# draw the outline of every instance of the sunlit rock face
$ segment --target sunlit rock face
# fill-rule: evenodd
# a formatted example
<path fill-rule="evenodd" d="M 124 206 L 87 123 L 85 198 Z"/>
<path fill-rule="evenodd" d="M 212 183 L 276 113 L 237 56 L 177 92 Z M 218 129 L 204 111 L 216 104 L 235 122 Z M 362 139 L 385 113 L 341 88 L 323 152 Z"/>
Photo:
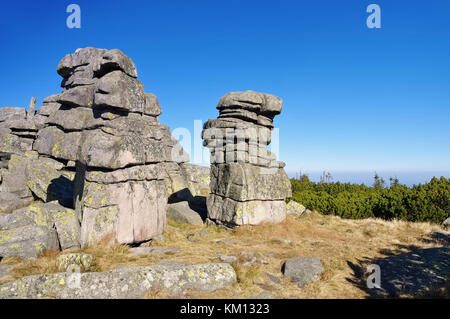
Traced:
<path fill-rule="evenodd" d="M 281 112 L 283 103 L 281 99 L 273 95 L 249 91 L 243 92 L 231 92 L 222 97 L 217 107 L 220 113 L 217 119 L 211 119 L 206 122 L 202 134 L 204 145 L 211 150 L 211 172 L 210 183 L 211 193 L 207 199 L 208 218 L 213 221 L 231 226 L 248 224 L 255 225 L 267 222 L 276 223 L 284 220 L 286 215 L 285 199 L 291 196 L 291 187 L 287 176 L 284 170 L 284 163 L 277 161 L 276 155 L 267 150 L 267 146 L 271 143 L 271 133 L 274 117 Z"/>
<path fill-rule="evenodd" d="M 162 235 L 165 224 L 166 207 L 168 198 L 168 187 L 170 183 L 168 172 L 176 173 L 181 171 L 179 164 L 188 161 L 188 158 L 173 138 L 168 127 L 160 123 L 158 117 L 161 113 L 161 107 L 155 95 L 144 92 L 144 86 L 137 78 L 138 73 L 132 60 L 119 50 L 107 50 L 88 47 L 67 55 L 58 64 L 57 71 L 62 77 L 62 92 L 43 101 L 46 108 L 42 114 L 43 119 L 33 147 L 38 153 L 61 161 L 74 172 L 74 186 L 73 205 L 81 217 L 81 245 L 86 246 L 106 238 L 110 241 L 120 243 L 135 243 L 149 240 Z M 174 146 L 178 147 L 179 152 L 174 152 Z"/>

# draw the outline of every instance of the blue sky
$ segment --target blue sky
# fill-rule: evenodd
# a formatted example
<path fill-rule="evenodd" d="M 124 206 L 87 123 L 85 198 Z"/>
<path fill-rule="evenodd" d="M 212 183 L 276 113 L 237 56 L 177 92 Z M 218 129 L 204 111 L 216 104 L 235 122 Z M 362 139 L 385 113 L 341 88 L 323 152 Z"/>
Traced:
<path fill-rule="evenodd" d="M 31 96 L 36 96 L 39 102 L 48 95 L 60 92 L 60 79 L 55 70 L 61 57 L 81 47 L 119 48 L 134 60 L 146 91 L 157 94 L 163 109 L 162 122 L 172 128 L 184 127 L 193 131 L 194 121 L 218 117 L 215 107 L 221 96 L 230 91 L 254 90 L 274 94 L 284 99 L 283 113 L 274 120 L 280 131 L 280 158 L 287 163 L 287 172 L 312 172 L 324 170 L 354 173 L 372 171 L 415 174 L 450 175 L 450 0 L 414 1 L 394 0 L 298 1 L 234 1 L 168 1 L 62 1 L 11 1 L 2 3 L 0 14 L 0 59 L 2 63 L 0 77 L 0 106 L 27 106 Z M 366 6 L 376 2 L 381 8 L 382 29 L 369 29 L 366 25 Z M 66 28 L 66 8 L 71 2 L 81 6 L 81 29 Z"/>

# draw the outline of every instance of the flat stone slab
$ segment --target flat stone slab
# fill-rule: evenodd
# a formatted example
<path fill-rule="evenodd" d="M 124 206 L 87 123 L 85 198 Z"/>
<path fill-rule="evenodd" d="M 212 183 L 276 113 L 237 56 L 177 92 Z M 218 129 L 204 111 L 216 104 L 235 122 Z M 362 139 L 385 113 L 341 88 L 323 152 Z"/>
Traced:
<path fill-rule="evenodd" d="M 105 272 L 94 272 L 77 274 L 63 273 L 58 273 L 28 276 L 0 286 L 0 299 L 46 298 L 95 299 L 120 299 L 141 298 L 147 291 L 157 289 L 168 289 L 172 295 L 180 294 L 186 289 L 191 289 L 203 291 L 213 291 L 231 285 L 236 282 L 236 273 L 230 265 L 225 263 L 216 263 L 189 265 L 172 262 L 162 262 L 154 265 L 113 270 Z"/>
<path fill-rule="evenodd" d="M 381 274 L 381 289 L 380 293 L 386 293 L 392 296 L 397 296 L 401 294 L 409 294 L 421 292 L 431 288 L 438 287 L 446 282 L 450 276 L 450 248 L 446 247 L 423 249 L 388 257 L 374 261 L 373 263 L 379 265 Z"/>
<path fill-rule="evenodd" d="M 130 254 L 135 256 L 138 255 L 163 254 L 164 253 L 179 253 L 181 250 L 178 248 L 157 247 L 137 247 L 135 248 L 130 248 Z"/>

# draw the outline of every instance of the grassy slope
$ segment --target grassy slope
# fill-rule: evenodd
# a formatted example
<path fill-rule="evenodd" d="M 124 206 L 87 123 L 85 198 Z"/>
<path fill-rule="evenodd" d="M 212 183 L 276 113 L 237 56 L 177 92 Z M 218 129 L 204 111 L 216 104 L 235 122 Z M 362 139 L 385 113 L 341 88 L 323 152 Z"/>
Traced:
<path fill-rule="evenodd" d="M 252 251 L 267 261 L 267 265 L 257 265 L 247 268 L 238 263 L 233 265 L 238 275 L 238 283 L 233 286 L 211 293 L 188 291 L 185 296 L 191 298 L 243 298 L 255 295 L 263 291 L 268 291 L 275 296 L 283 298 L 367 298 L 369 294 L 358 286 L 362 279 L 355 275 L 360 267 L 376 258 L 422 248 L 439 247 L 443 245 L 429 237 L 431 231 L 442 231 L 439 226 L 427 223 L 414 223 L 398 221 L 385 221 L 377 219 L 349 220 L 333 216 L 325 216 L 315 212 L 300 217 L 290 216 L 282 223 L 275 225 L 264 225 L 256 227 L 243 226 L 232 231 L 223 230 L 213 226 L 196 226 L 178 225 L 170 221 L 163 242 L 153 242 L 151 246 L 178 247 L 182 253 L 140 256 L 129 256 L 127 246 L 118 246 L 106 247 L 101 244 L 82 250 L 97 256 L 95 271 L 109 270 L 122 263 L 128 266 L 149 265 L 162 260 L 170 260 L 188 263 L 203 263 L 219 261 L 214 255 L 231 255 L 238 256 L 243 251 Z M 311 283 L 301 289 L 282 276 L 280 270 L 283 262 L 289 257 L 314 257 L 321 257 L 325 270 L 320 281 Z M 11 270 L 16 279 L 31 274 L 55 272 L 54 261 L 59 252 L 47 252 L 34 261 L 20 261 L 15 258 L 6 258 L 0 263 L 13 263 L 17 265 Z M 167 292 L 161 291 L 147 293 L 146 298 L 161 298 L 168 297 Z M 284 282 L 282 286 L 273 283 L 265 276 L 266 272 L 278 277 Z M 216 243 L 212 240 L 218 238 L 232 238 L 238 241 L 234 243 Z M 196 242 L 188 241 L 186 236 L 193 231 Z M 276 240 L 278 238 L 290 239 L 292 243 L 288 244 Z M 207 228 L 208 234 L 202 237 L 197 233 Z M 4 283 L 15 278 L 2 278 Z M 432 295 L 447 293 L 432 291 Z M 268 253 L 274 253 L 270 258 L 263 255 Z"/>

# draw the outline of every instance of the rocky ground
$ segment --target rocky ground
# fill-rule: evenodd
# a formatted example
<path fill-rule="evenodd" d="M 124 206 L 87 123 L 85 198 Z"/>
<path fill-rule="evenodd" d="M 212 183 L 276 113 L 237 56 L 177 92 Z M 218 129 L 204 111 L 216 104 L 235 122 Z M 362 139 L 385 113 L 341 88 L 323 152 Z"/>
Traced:
<path fill-rule="evenodd" d="M 276 225 L 244 226 L 231 230 L 215 226 L 182 224 L 169 220 L 162 240 L 150 242 L 139 247 L 132 247 L 124 245 L 107 246 L 100 242 L 77 252 L 93 256 L 82 276 L 83 298 L 96 297 L 145 298 L 360 298 L 383 297 L 448 297 L 448 281 L 450 270 L 449 234 L 439 226 L 426 223 L 391 222 L 374 219 L 348 220 L 313 212 L 300 214 L 290 214 L 284 222 Z M 13 297 L 25 287 L 26 297 L 78 297 L 73 289 L 66 289 L 67 273 L 61 273 L 65 266 L 60 260 L 67 252 L 47 251 L 36 259 L 22 260 L 16 257 L 6 257 L 0 263 L 0 297 Z M 368 265 L 376 263 L 381 266 L 381 285 L 386 291 L 367 288 L 365 271 Z"/>

